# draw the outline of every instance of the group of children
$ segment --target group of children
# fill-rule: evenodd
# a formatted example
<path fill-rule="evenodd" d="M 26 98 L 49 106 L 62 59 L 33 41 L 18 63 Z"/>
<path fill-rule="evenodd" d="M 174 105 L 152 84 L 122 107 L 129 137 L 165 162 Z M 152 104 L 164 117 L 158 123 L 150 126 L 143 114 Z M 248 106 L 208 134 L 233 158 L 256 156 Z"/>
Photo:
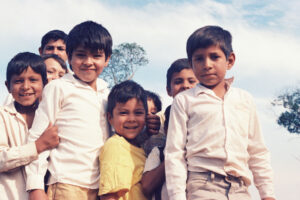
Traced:
<path fill-rule="evenodd" d="M 167 93 L 175 100 L 163 113 L 159 97 L 133 81 L 125 81 L 116 85 L 109 91 L 106 82 L 98 78 L 102 71 L 108 65 L 112 52 L 112 37 L 106 28 L 94 21 L 85 21 L 75 26 L 67 36 L 43 37 L 40 52 L 41 56 L 27 52 L 16 55 L 7 66 L 6 86 L 12 97 L 0 110 L 0 189 L 1 199 L 57 200 L 62 199 L 110 200 L 177 199 L 219 199 L 251 199 L 247 189 L 251 182 L 250 168 L 256 186 L 263 200 L 274 200 L 273 177 L 269 159 L 269 154 L 264 144 L 252 98 L 246 91 L 231 87 L 232 80 L 225 79 L 226 71 L 234 66 L 235 58 L 231 45 L 231 36 L 229 32 L 217 26 L 205 26 L 195 31 L 187 41 L 187 59 L 178 59 L 169 68 L 167 74 Z M 68 73 L 66 59 L 72 72 Z M 157 138 L 163 141 L 157 146 Z M 45 192 L 45 180 L 48 187 Z M 48 170 L 50 175 L 45 179 Z"/>

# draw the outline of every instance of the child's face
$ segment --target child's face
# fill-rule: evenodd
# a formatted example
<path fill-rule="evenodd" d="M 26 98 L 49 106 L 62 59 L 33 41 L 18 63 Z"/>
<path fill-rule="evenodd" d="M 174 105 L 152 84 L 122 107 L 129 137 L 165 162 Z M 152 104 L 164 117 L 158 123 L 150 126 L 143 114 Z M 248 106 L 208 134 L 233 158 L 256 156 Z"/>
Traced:
<path fill-rule="evenodd" d="M 225 83 L 224 79 L 227 70 L 231 69 L 234 63 L 235 58 L 233 53 L 232 52 L 228 59 L 226 59 L 226 57 L 224 53 L 220 48 L 219 46 L 211 46 L 207 48 L 200 48 L 195 51 L 192 56 L 192 64 L 193 70 L 196 76 L 200 83 L 209 88 L 214 90 L 216 88 L 223 88 L 224 90 Z"/>
<path fill-rule="evenodd" d="M 153 100 L 149 98 L 147 100 L 148 112 L 149 113 L 147 114 L 154 115 L 157 113 L 157 109 L 155 105 Z"/>
<path fill-rule="evenodd" d="M 65 61 L 67 61 L 67 57 L 68 59 L 66 52 L 66 46 L 63 40 L 61 39 L 56 40 L 58 41 L 51 40 L 45 45 L 44 49 L 41 49 L 40 52 L 41 55 L 54 54 L 58 55 L 60 57 Z"/>
<path fill-rule="evenodd" d="M 34 104 L 36 100 L 41 98 L 41 96 L 43 88 L 43 83 L 41 75 L 33 71 L 31 67 L 30 66 L 19 75 L 14 74 L 11 78 L 10 85 L 8 89 L 17 103 L 21 104 L 23 106 L 30 106 Z"/>
<path fill-rule="evenodd" d="M 97 52 L 92 52 L 86 48 L 78 47 L 72 52 L 72 56 L 69 61 L 69 62 L 72 67 L 72 69 L 77 78 L 91 86 L 94 89 L 96 89 L 96 82 L 97 78 L 102 72 L 104 68 L 108 65 L 109 60 L 110 59 L 105 57 L 105 55 L 104 51 L 100 50 L 96 51 Z"/>
<path fill-rule="evenodd" d="M 175 97 L 178 93 L 191 88 L 195 87 L 198 82 L 198 81 L 192 69 L 184 69 L 179 72 L 175 72 L 172 76 L 171 82 L 170 84 L 170 88 L 167 88 L 168 95 L 172 97 Z"/>
<path fill-rule="evenodd" d="M 60 78 L 65 74 L 65 71 L 61 66 L 56 60 L 52 58 L 49 58 L 44 61 L 44 62 L 46 65 L 47 73 L 47 77 L 48 83 L 52 80 Z"/>
<path fill-rule="evenodd" d="M 134 139 L 143 129 L 145 125 L 145 115 L 146 115 L 144 106 L 143 105 L 142 101 L 135 99 L 137 98 L 133 98 L 124 103 L 116 103 L 116 105 L 111 116 L 109 112 L 108 114 L 108 118 L 109 122 L 118 134 L 128 139 Z"/>

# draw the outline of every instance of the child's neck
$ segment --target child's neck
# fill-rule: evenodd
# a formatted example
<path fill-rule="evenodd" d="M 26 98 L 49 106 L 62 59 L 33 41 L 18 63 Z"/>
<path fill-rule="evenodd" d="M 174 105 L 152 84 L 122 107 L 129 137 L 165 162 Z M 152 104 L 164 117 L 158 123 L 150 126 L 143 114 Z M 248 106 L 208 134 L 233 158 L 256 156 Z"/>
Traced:
<path fill-rule="evenodd" d="M 203 85 L 206 87 L 212 90 L 215 94 L 217 96 L 222 99 L 224 99 L 224 97 L 226 93 L 229 88 L 229 86 L 230 85 L 226 84 L 225 80 L 219 84 L 215 86 L 209 87 L 211 86 L 207 86 Z"/>
<path fill-rule="evenodd" d="M 141 147 L 137 140 L 135 139 L 137 138 L 131 139 L 129 139 L 121 135 L 116 132 L 115 131 L 116 134 L 124 138 L 131 144 L 137 147 Z"/>
<path fill-rule="evenodd" d="M 39 101 L 37 100 L 35 103 L 29 106 L 24 106 L 16 102 L 14 104 L 16 109 L 18 113 L 20 113 L 26 122 L 28 129 L 31 128 L 33 121 L 35 113 L 36 108 L 37 109 Z"/>

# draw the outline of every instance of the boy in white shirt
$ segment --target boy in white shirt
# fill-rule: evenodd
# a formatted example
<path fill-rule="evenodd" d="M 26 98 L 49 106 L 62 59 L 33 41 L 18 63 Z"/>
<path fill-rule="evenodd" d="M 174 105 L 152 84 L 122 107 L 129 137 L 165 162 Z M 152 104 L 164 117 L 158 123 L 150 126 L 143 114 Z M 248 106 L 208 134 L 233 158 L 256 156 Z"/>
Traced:
<path fill-rule="evenodd" d="M 30 199 L 48 199 L 43 189 L 45 187 L 43 182 L 47 167 L 50 172 L 49 187 L 47 193 L 49 200 L 54 199 L 97 199 L 99 175 L 99 166 L 98 157 L 100 148 L 108 136 L 108 128 L 105 113 L 108 91 L 107 84 L 102 80 L 97 78 L 108 64 L 112 51 L 112 39 L 108 31 L 101 25 L 91 21 L 87 21 L 75 26 L 70 32 L 67 39 L 66 46 L 70 67 L 75 74 L 67 74 L 62 78 L 51 81 L 47 86 L 43 92 L 43 99 L 37 112 L 32 126 L 28 140 L 30 142 L 36 140 L 40 132 L 44 130 L 49 122 L 58 126 L 58 131 L 60 138 L 60 143 L 57 148 L 46 152 L 40 155 L 38 160 L 33 162 L 26 168 L 27 178 L 27 190 L 30 191 Z"/>
<path fill-rule="evenodd" d="M 46 73 L 46 67 L 41 57 L 35 54 L 28 52 L 22 52 L 13 57 L 7 66 L 6 79 L 5 83 L 9 92 L 14 99 L 11 103 L 3 107 L 0 107 L 0 192 L 1 200 L 19 200 L 28 199 L 28 194 L 26 191 L 26 182 L 25 165 L 38 158 L 38 154 L 45 150 L 53 148 L 57 146 L 59 142 L 59 138 L 57 134 L 57 126 L 49 126 L 41 136 L 34 142 L 25 144 L 29 134 L 28 129 L 31 127 L 33 119 L 41 97 L 43 88 L 47 82 Z"/>
<path fill-rule="evenodd" d="M 251 199 L 247 189 L 251 182 L 250 170 L 253 176 L 255 184 L 263 200 L 274 200 L 273 173 L 270 165 L 269 154 L 262 137 L 254 103 L 250 94 L 242 90 L 230 86 L 230 82 L 225 80 L 226 71 L 233 67 L 235 59 L 231 44 L 231 34 L 220 27 L 214 26 L 206 26 L 195 31 L 189 38 L 187 42 L 187 55 L 195 74 L 200 83 L 194 88 L 178 94 L 174 99 L 171 110 L 165 153 L 166 180 L 169 199 L 179 200 L 190 199 L 244 200 Z"/>

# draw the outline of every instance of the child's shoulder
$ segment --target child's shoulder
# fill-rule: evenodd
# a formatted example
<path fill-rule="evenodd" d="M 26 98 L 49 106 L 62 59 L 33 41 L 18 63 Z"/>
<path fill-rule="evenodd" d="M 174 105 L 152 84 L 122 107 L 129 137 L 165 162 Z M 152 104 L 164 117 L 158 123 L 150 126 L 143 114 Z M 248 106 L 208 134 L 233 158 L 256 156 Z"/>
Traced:
<path fill-rule="evenodd" d="M 241 99 L 248 102 L 253 102 L 253 97 L 250 92 L 247 91 L 243 89 L 234 87 L 232 87 L 230 88 L 231 92 L 231 95 L 233 95 L 235 99 L 236 98 Z"/>

